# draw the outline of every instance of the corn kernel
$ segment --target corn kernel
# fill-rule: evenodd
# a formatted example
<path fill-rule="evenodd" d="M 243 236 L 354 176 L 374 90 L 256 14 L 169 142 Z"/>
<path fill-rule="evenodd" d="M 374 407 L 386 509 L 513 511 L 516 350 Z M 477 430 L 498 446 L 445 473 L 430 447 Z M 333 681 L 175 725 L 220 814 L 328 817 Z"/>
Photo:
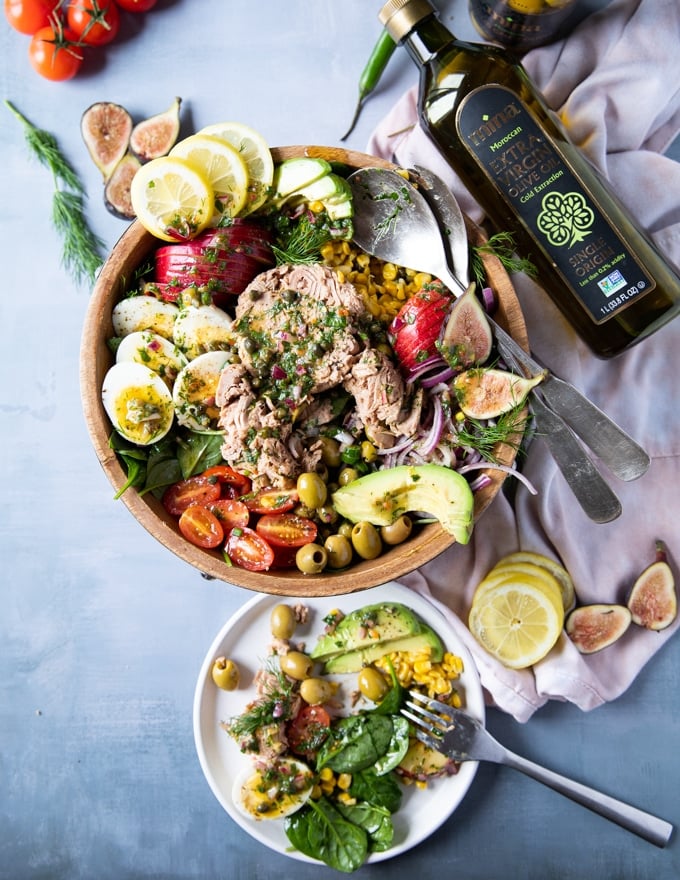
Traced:
<path fill-rule="evenodd" d="M 337 795 L 337 800 L 341 803 L 348 806 L 352 806 L 356 804 L 356 798 L 353 797 L 347 792 L 344 791 Z"/>
<path fill-rule="evenodd" d="M 326 209 L 322 201 L 316 200 L 308 203 L 308 207 L 311 212 L 317 214 L 319 214 Z"/>
<path fill-rule="evenodd" d="M 328 767 L 323 767 L 319 774 L 321 781 L 325 782 L 330 781 L 334 781 L 334 774 L 332 770 Z"/>
<path fill-rule="evenodd" d="M 351 785 L 352 781 L 352 775 L 348 773 L 340 773 L 337 778 L 337 786 L 344 791 L 348 790 Z"/>

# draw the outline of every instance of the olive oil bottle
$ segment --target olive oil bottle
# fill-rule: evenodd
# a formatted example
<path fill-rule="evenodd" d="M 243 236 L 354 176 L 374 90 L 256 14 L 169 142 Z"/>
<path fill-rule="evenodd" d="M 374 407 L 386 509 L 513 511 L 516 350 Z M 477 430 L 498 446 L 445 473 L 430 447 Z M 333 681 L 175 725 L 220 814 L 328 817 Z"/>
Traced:
<path fill-rule="evenodd" d="M 498 43 L 520 53 L 545 44 L 559 37 L 561 28 L 566 25 L 574 10 L 575 0 L 469 0 L 469 12 L 472 23 L 485 39 Z"/>
<path fill-rule="evenodd" d="M 419 110 L 421 125 L 499 230 L 512 231 L 518 252 L 538 267 L 538 281 L 597 356 L 610 358 L 650 335 L 678 314 L 680 307 L 680 278 L 618 200 L 608 184 L 574 144 L 520 63 L 499 47 L 461 42 L 442 24 L 429 0 L 389 0 L 380 11 L 379 18 L 394 40 L 404 46 L 420 70 Z"/>

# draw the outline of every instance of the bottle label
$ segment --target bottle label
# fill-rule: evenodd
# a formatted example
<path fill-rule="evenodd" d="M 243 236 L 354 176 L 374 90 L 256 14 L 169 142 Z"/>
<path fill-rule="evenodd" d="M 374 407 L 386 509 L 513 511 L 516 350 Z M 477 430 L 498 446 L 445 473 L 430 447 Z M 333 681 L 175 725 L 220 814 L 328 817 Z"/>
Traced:
<path fill-rule="evenodd" d="M 516 93 L 502 86 L 488 85 L 474 90 L 461 101 L 456 118 L 458 135 L 503 199 L 521 219 L 542 251 L 550 260 L 595 323 L 605 322 L 641 296 L 653 290 L 655 282 L 629 250 L 590 193 L 586 190 Z"/>

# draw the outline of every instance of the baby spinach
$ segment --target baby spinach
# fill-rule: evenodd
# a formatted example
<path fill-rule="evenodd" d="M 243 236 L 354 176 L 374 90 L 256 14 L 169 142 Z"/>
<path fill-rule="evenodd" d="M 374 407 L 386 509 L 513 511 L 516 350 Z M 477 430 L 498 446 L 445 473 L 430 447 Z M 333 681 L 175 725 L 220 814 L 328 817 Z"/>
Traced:
<path fill-rule="evenodd" d="M 365 801 L 377 806 L 383 807 L 391 813 L 397 812 L 400 807 L 403 793 L 401 787 L 392 772 L 378 777 L 373 768 L 368 768 L 352 774 L 352 780 L 349 791 L 350 795 L 358 800 Z"/>
<path fill-rule="evenodd" d="M 348 805 L 338 802 L 337 809 L 345 818 L 364 829 L 368 836 L 368 844 L 370 852 L 381 852 L 390 848 L 394 835 L 394 828 L 390 811 L 383 807 L 365 802 L 358 802 L 352 805 Z"/>
<path fill-rule="evenodd" d="M 284 825 L 286 835 L 295 848 L 309 857 L 320 860 L 335 869 L 343 872 L 350 873 L 358 869 L 365 862 L 369 849 L 369 839 L 367 831 L 353 822 L 347 819 L 323 796 L 318 800 L 310 800 L 305 807 L 287 818 Z"/>
<path fill-rule="evenodd" d="M 353 773 L 371 766 L 386 753 L 392 740 L 394 728 L 391 716 L 364 713 L 343 718 L 334 726 L 332 734 L 324 744 L 317 757 L 317 770 L 327 766 L 336 772 Z"/>
<path fill-rule="evenodd" d="M 396 715 L 391 717 L 393 728 L 392 736 L 389 743 L 386 752 L 374 763 L 374 769 L 377 776 L 381 776 L 396 768 L 400 763 L 408 751 L 409 745 L 409 722 L 402 716 Z"/>

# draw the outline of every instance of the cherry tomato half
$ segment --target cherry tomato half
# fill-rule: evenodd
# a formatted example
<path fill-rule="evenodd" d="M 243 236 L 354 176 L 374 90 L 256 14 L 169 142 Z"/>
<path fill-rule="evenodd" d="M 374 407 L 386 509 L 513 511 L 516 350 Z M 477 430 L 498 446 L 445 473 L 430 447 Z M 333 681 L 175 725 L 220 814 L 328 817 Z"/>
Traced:
<path fill-rule="evenodd" d="M 69 26 L 82 43 L 93 46 L 101 46 L 109 43 L 114 40 L 118 33 L 120 25 L 120 14 L 114 0 L 72 0 L 67 10 L 67 21 Z"/>
<path fill-rule="evenodd" d="M 4 0 L 4 10 L 6 18 L 11 27 L 22 34 L 33 35 L 40 29 L 50 24 L 50 14 L 56 3 L 49 0 Z"/>
<path fill-rule="evenodd" d="M 235 528 L 228 534 L 225 548 L 228 556 L 233 564 L 251 571 L 266 571 L 271 567 L 274 561 L 274 550 L 255 530 L 248 528 Z"/>
<path fill-rule="evenodd" d="M 296 490 L 292 490 L 273 488 L 265 488 L 251 495 L 246 495 L 241 498 L 251 512 L 259 514 L 268 514 L 286 512 L 290 510 L 298 504 L 299 500 L 299 496 Z"/>
<path fill-rule="evenodd" d="M 221 498 L 216 501 L 206 504 L 207 509 L 217 517 L 226 532 L 234 528 L 242 528 L 247 527 L 250 519 L 250 513 L 245 505 L 237 499 Z"/>
<path fill-rule="evenodd" d="M 256 525 L 256 531 L 274 547 L 299 547 L 312 542 L 316 539 L 318 529 L 316 524 L 311 520 L 293 513 L 267 514 L 260 518 Z"/>
<path fill-rule="evenodd" d="M 78 73 L 83 61 L 82 51 L 73 43 L 77 42 L 77 35 L 68 29 L 61 31 L 61 27 L 47 26 L 36 31 L 31 40 L 29 47 L 29 61 L 36 72 L 45 78 L 54 81 L 62 81 L 70 79 Z"/>
<path fill-rule="evenodd" d="M 207 469 L 202 475 L 214 482 L 216 481 L 229 489 L 229 493 L 223 493 L 228 497 L 237 497 L 249 493 L 252 487 L 251 480 L 246 476 L 239 473 L 227 465 L 217 465 Z"/>
<path fill-rule="evenodd" d="M 146 12 L 155 6 L 158 0 L 117 0 L 118 6 L 129 12 L 136 13 Z"/>
<path fill-rule="evenodd" d="M 173 516 L 179 516 L 189 507 L 196 504 L 205 505 L 218 500 L 221 493 L 220 484 L 209 479 L 202 475 L 186 478 L 168 487 L 163 495 L 162 502 L 166 510 Z"/>
<path fill-rule="evenodd" d="M 210 510 L 200 505 L 194 505 L 189 507 L 181 514 L 178 525 L 183 536 L 194 545 L 204 548 L 214 548 L 220 545 L 224 539 L 224 530 L 219 520 Z"/>
<path fill-rule="evenodd" d="M 331 722 L 328 712 L 321 705 L 305 705 L 291 722 L 286 726 L 286 736 L 289 746 L 294 753 L 301 755 L 308 755 L 317 751 L 328 736 Z"/>

